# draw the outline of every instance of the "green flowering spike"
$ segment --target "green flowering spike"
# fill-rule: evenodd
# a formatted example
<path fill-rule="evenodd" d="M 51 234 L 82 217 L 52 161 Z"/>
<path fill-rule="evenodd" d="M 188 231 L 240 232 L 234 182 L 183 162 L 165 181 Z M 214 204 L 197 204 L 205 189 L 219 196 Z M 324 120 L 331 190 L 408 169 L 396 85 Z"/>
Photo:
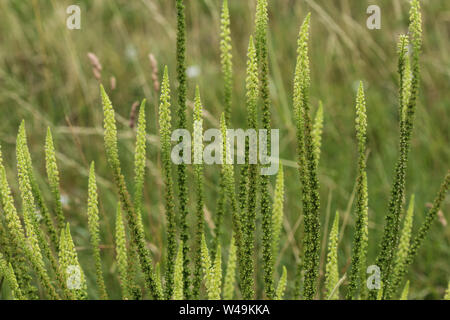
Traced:
<path fill-rule="evenodd" d="M 444 300 L 450 300 L 450 280 L 448 284 L 448 285 L 444 298 Z"/>
<path fill-rule="evenodd" d="M 401 300 L 408 300 L 409 288 L 410 282 L 409 279 L 406 283 L 404 288 L 401 294 L 400 299 Z"/>
<path fill-rule="evenodd" d="M 60 187 L 59 180 L 59 173 L 57 165 L 54 145 L 50 127 L 48 127 L 45 145 L 46 163 L 46 167 L 50 188 L 55 200 L 56 210 L 56 214 L 58 225 L 58 229 L 60 230 L 64 227 L 65 223 L 65 219 L 63 214 L 61 202 L 61 197 L 59 187 Z"/>
<path fill-rule="evenodd" d="M 283 270 L 282 275 L 279 281 L 276 291 L 275 300 L 282 300 L 283 298 L 286 287 L 287 281 L 287 271 L 285 266 L 283 266 Z"/>
<path fill-rule="evenodd" d="M 30 252 L 27 248 L 24 232 L 20 219 L 14 204 L 14 200 L 7 180 L 5 166 L 4 168 L 2 153 L 0 148 L 0 201 L 3 208 L 6 223 L 8 230 L 9 236 L 8 238 L 15 252 L 12 262 L 18 283 L 22 291 L 24 296 L 30 299 L 37 298 L 36 293 L 36 288 L 31 284 L 32 278 L 30 274 L 30 267 L 28 262 L 25 257 Z"/>
<path fill-rule="evenodd" d="M 128 280 L 128 262 L 127 253 L 126 236 L 120 206 L 120 202 L 117 207 L 116 222 L 115 232 L 116 250 L 116 257 L 118 268 L 119 273 L 120 283 L 122 294 L 123 299 L 127 300 L 131 300 L 131 293 L 130 284 Z"/>
<path fill-rule="evenodd" d="M 145 243 L 145 237 L 140 227 L 139 217 L 136 213 L 132 204 L 126 185 L 124 177 L 121 172 L 120 164 L 117 145 L 117 131 L 114 111 L 111 102 L 102 85 L 100 86 L 101 92 L 104 116 L 104 124 L 105 130 L 104 139 L 107 158 L 110 167 L 112 171 L 115 184 L 118 190 L 120 200 L 127 218 L 130 229 L 131 238 L 135 245 L 138 253 L 140 265 L 146 280 L 146 284 L 154 298 L 158 299 L 162 299 L 162 293 L 157 290 L 151 257 Z"/>
<path fill-rule="evenodd" d="M 227 135 L 226 119 L 224 114 L 222 112 L 220 120 L 223 145 L 222 153 L 223 159 L 222 172 L 223 170 L 224 181 L 227 197 L 230 203 L 233 229 L 233 236 L 235 239 L 235 243 L 237 250 L 237 258 L 239 270 L 240 283 L 244 283 L 244 279 L 245 275 L 243 271 L 245 265 L 244 258 L 244 253 L 242 229 L 241 221 L 242 217 L 240 211 L 235 189 L 235 182 L 233 165 L 231 163 L 231 152 Z"/>
<path fill-rule="evenodd" d="M 258 146 L 268 151 L 268 156 L 270 156 L 271 140 L 270 142 L 271 132 L 271 119 L 270 108 L 269 85 L 269 71 L 267 37 L 268 14 L 267 11 L 267 0 L 258 0 L 257 4 L 255 22 L 255 34 L 257 57 L 259 71 L 261 104 L 262 124 L 262 129 L 267 130 L 267 141 L 263 142 L 264 146 Z M 264 287 L 266 296 L 270 299 L 274 298 L 275 292 L 273 271 L 274 273 L 273 242 L 272 226 L 273 220 L 270 205 L 269 176 L 263 174 L 260 178 L 261 197 L 260 202 L 262 221 L 262 234 L 263 256 L 264 278 Z"/>
<path fill-rule="evenodd" d="M 38 220 L 43 219 L 48 231 L 50 238 L 54 247 L 57 248 L 58 240 L 57 233 L 53 223 L 53 221 L 43 199 L 42 193 L 33 174 L 32 161 L 28 147 L 24 121 L 21 122 L 17 142 L 23 156 L 23 160 L 27 173 L 36 207 L 36 213 L 39 217 Z M 48 241 L 40 230 L 40 227 L 37 235 L 45 255 L 54 263 L 55 259 L 51 259 L 50 252 Z M 54 269 L 57 266 L 53 265 Z"/>
<path fill-rule="evenodd" d="M 183 248 L 182 243 L 180 243 L 175 263 L 174 274 L 174 288 L 172 300 L 183 300 Z"/>
<path fill-rule="evenodd" d="M 301 179 L 303 186 L 303 203 L 305 219 L 304 254 L 304 283 L 303 294 L 304 298 L 308 300 L 314 298 L 316 292 L 319 262 L 320 238 L 320 228 L 319 211 L 320 207 L 319 186 L 312 133 L 312 122 L 309 114 L 310 110 L 309 103 L 310 73 L 308 53 L 308 46 L 310 14 L 308 14 L 301 27 L 298 42 L 298 54 L 295 79 L 294 82 L 294 109 L 296 114 L 297 128 L 297 135 L 299 150 L 299 164 L 304 167 L 300 171 Z"/>
<path fill-rule="evenodd" d="M 233 234 L 231 240 L 229 249 L 228 262 L 225 275 L 223 290 L 223 300 L 232 300 L 233 298 L 235 288 L 236 276 L 237 253 L 237 247 L 236 249 L 235 238 Z"/>
<path fill-rule="evenodd" d="M 166 65 L 162 85 L 162 91 L 160 99 L 159 116 L 161 152 L 162 164 L 164 176 L 165 188 L 165 204 L 167 224 L 167 258 L 165 277 L 166 275 L 166 282 L 165 293 L 166 299 L 170 299 L 173 294 L 173 280 L 176 251 L 176 243 L 175 214 L 174 210 L 175 208 L 173 191 L 172 170 L 172 164 L 170 156 L 171 150 L 171 124 L 170 101 L 170 90 L 169 85 L 168 70 Z"/>
<path fill-rule="evenodd" d="M 273 236 L 273 241 L 272 248 L 274 256 L 274 261 L 277 255 L 279 242 L 283 219 L 284 197 L 284 176 L 283 167 L 280 162 L 276 182 L 273 209 L 272 214 Z"/>
<path fill-rule="evenodd" d="M 39 245 L 42 251 L 43 257 L 45 257 L 49 260 L 53 270 L 55 273 L 60 286 L 63 288 L 65 284 L 56 258 L 51 249 L 47 236 L 41 228 L 40 223 L 40 219 L 44 220 L 46 226 L 52 243 L 55 248 L 58 248 L 58 237 L 52 219 L 43 199 L 42 194 L 33 174 L 32 161 L 28 147 L 24 121 L 22 121 L 17 139 L 17 149 L 21 156 L 17 159 L 22 163 L 18 164 L 23 168 L 25 174 L 26 171 L 31 189 L 35 209 L 32 215 L 32 222 L 34 225 L 34 231 L 38 240 Z"/>
<path fill-rule="evenodd" d="M 140 232 L 144 233 L 144 230 L 142 222 L 142 202 L 144 183 L 145 176 L 146 156 L 146 126 L 145 105 L 146 101 L 144 98 L 140 107 L 138 120 L 136 142 L 134 163 L 135 167 L 134 195 L 134 205 L 137 217 L 138 227 L 140 228 Z"/>
<path fill-rule="evenodd" d="M 10 288 L 13 298 L 19 300 L 23 300 L 26 298 L 25 297 L 22 293 L 16 278 L 12 265 L 6 261 L 1 253 L 0 254 L 0 276 L 4 277 Z"/>
<path fill-rule="evenodd" d="M 358 166 L 357 187 L 356 194 L 357 200 L 355 212 L 356 220 L 352 248 L 352 257 L 351 268 L 349 276 L 349 284 L 347 294 L 347 299 L 356 299 L 358 288 L 360 298 L 364 298 L 365 278 L 366 261 L 368 242 L 368 194 L 367 185 L 366 162 L 366 150 L 367 120 L 363 84 L 360 82 L 357 98 L 356 107 L 356 134 L 358 142 Z"/>
<path fill-rule="evenodd" d="M 328 249 L 326 269 L 325 282 L 326 292 L 326 296 L 328 300 L 335 300 L 339 299 L 339 291 L 334 289 L 337 287 L 339 281 L 338 262 L 338 253 L 339 231 L 339 212 L 336 212 L 332 228 L 329 236 Z"/>
<path fill-rule="evenodd" d="M 411 3 L 409 33 L 412 46 L 412 60 L 411 64 L 412 70 L 409 98 L 407 102 L 404 102 L 405 107 L 401 106 L 399 107 L 402 113 L 405 108 L 404 115 L 400 120 L 400 128 L 399 157 L 396 163 L 394 181 L 392 187 L 384 231 L 380 247 L 380 252 L 375 263 L 381 268 L 385 288 L 389 289 L 392 285 L 387 278 L 390 274 L 394 257 L 394 251 L 397 246 L 399 239 L 399 233 L 400 215 L 402 208 L 405 195 L 406 173 L 410 145 L 410 141 L 413 128 L 413 123 L 416 107 L 419 88 L 420 74 L 419 59 L 422 41 L 421 38 L 421 18 L 419 0 L 412 0 Z M 407 53 L 400 53 L 400 59 Z M 400 96 L 404 95 L 401 87 L 400 89 Z M 406 84 L 400 83 L 404 86 Z"/>
<path fill-rule="evenodd" d="M 176 0 L 177 18 L 177 43 L 176 47 L 177 69 L 178 91 L 177 127 L 179 129 L 187 129 L 186 114 L 186 92 L 187 88 L 186 79 L 186 63 L 185 59 L 186 43 L 186 31 L 185 16 L 183 0 Z M 187 176 L 185 163 L 182 163 L 177 166 L 178 179 L 177 179 L 180 216 L 179 218 L 180 238 L 183 243 L 183 254 L 184 292 L 185 298 L 190 299 L 190 287 L 189 254 L 188 239 L 189 239 L 187 222 L 188 206 L 187 208 L 188 201 Z M 172 289 L 169 281 L 168 292 L 171 292 Z M 180 154 L 182 157 L 182 149 Z M 173 251 L 173 256 L 176 254 Z M 182 138 L 180 137 L 180 143 Z"/>
<path fill-rule="evenodd" d="M 105 285 L 103 276 L 101 258 L 99 246 L 100 241 L 99 228 L 99 221 L 98 200 L 97 187 L 95 173 L 95 165 L 92 161 L 90 168 L 88 188 L 88 225 L 90 236 L 91 244 L 93 249 L 93 253 L 95 261 L 96 270 L 97 284 L 100 296 L 103 300 L 107 300 L 108 298 Z"/>
<path fill-rule="evenodd" d="M 195 248 L 197 248 L 194 259 L 194 272 L 192 292 L 192 298 L 198 299 L 202 277 L 202 272 L 201 253 L 199 249 L 201 248 L 201 241 L 204 230 L 204 185 L 202 160 L 203 150 L 203 124 L 202 105 L 198 85 L 196 91 L 194 107 L 194 122 L 193 126 L 194 130 L 193 147 L 194 157 L 194 175 L 197 199 L 196 204 L 196 225 Z M 218 237 L 222 218 L 220 217 L 218 212 L 216 223 L 216 240 Z"/>
<path fill-rule="evenodd" d="M 72 238 L 70 231 L 70 227 L 67 222 L 66 227 L 61 230 L 60 243 L 59 260 L 61 269 L 63 273 L 67 288 L 73 295 L 77 300 L 83 300 L 87 299 L 87 290 L 86 279 L 83 271 L 80 265 L 75 247 Z"/>
<path fill-rule="evenodd" d="M 229 126 L 230 123 L 231 116 L 232 94 L 232 47 L 231 40 L 230 23 L 230 19 L 228 5 L 228 0 L 223 0 L 221 16 L 220 53 L 221 51 L 221 64 L 224 81 L 224 97 L 225 111 L 226 121 Z"/>
<path fill-rule="evenodd" d="M 256 197 L 258 182 L 258 168 L 257 164 L 249 164 L 249 140 L 247 137 L 245 155 L 248 173 L 247 172 L 248 181 L 246 187 L 246 207 L 242 214 L 242 223 L 243 249 L 244 254 L 243 259 L 243 277 L 242 290 L 243 298 L 247 300 L 254 298 L 254 264 L 253 260 L 254 246 L 255 221 L 256 217 Z M 247 124 L 250 129 L 257 129 L 256 110 L 256 105 L 258 94 L 258 69 L 256 52 L 252 37 L 250 36 L 248 51 L 246 87 Z"/>
<path fill-rule="evenodd" d="M 319 106 L 316 112 L 315 118 L 312 131 L 313 144 L 314 148 L 314 152 L 316 164 L 317 167 L 319 162 L 320 157 L 321 147 L 322 132 L 323 126 L 323 105 L 321 101 L 320 100 L 319 105 Z"/>
<path fill-rule="evenodd" d="M 202 260 L 202 265 L 206 289 L 209 300 L 220 300 L 221 288 L 222 279 L 221 256 L 221 250 L 220 245 L 217 249 L 216 256 L 213 264 L 211 260 L 205 238 L 203 233 L 202 238 L 201 252 Z"/>
<path fill-rule="evenodd" d="M 390 278 L 392 285 L 388 288 L 386 288 L 385 299 L 389 300 L 390 299 L 402 280 L 399 276 L 406 267 L 405 263 L 407 258 L 409 249 L 412 229 L 413 222 L 414 202 L 414 195 L 412 195 L 410 200 L 408 209 L 406 215 L 404 219 L 403 226 L 400 238 L 398 247 L 396 251 L 392 274 Z"/>
<path fill-rule="evenodd" d="M 24 214 L 24 218 L 26 234 L 26 238 L 24 244 L 28 258 L 32 260 L 33 267 L 38 275 L 40 281 L 52 299 L 57 299 L 59 298 L 57 293 L 51 282 L 47 272 L 42 254 L 40 245 L 42 246 L 46 253 L 49 253 L 47 242 L 41 237 L 38 235 L 42 235 L 38 221 L 38 217 L 32 190 L 29 173 L 29 166 L 27 150 L 25 149 L 26 141 L 24 122 L 22 122 L 17 138 L 17 146 L 16 150 L 17 155 L 19 186 L 22 202 L 22 206 Z M 46 257 L 51 258 L 53 254 L 51 254 Z"/>

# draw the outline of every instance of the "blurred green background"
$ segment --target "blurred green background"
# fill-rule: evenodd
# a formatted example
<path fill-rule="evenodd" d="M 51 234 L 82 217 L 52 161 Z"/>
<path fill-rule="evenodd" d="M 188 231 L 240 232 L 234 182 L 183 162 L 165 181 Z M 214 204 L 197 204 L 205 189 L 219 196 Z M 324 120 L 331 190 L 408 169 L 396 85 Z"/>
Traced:
<path fill-rule="evenodd" d="M 149 139 L 144 218 L 149 246 L 156 261 L 161 259 L 165 223 L 160 166 L 158 159 L 157 115 L 158 93 L 154 91 L 151 77 L 152 71 L 148 56 L 151 52 L 157 60 L 160 79 L 164 64 L 169 66 L 173 105 L 176 101 L 175 60 L 176 24 L 175 2 L 164 0 L 34 1 L 0 1 L 0 139 L 10 181 L 18 205 L 15 159 L 15 138 L 20 121 L 25 118 L 36 174 L 52 208 L 45 172 L 44 142 L 47 125 L 52 128 L 56 146 L 65 214 L 70 223 L 82 266 L 87 271 L 91 297 L 96 299 L 94 262 L 91 256 L 86 213 L 88 164 L 95 159 L 99 186 L 102 238 L 102 254 L 108 290 L 111 298 L 121 298 L 114 258 L 114 222 L 117 199 L 105 158 L 102 133 L 102 112 L 98 82 L 94 77 L 87 53 L 96 53 L 103 67 L 101 81 L 110 95 L 117 113 L 122 166 L 129 183 L 133 176 L 134 130 L 129 127 L 130 110 L 133 102 L 146 98 Z M 397 93 L 398 89 L 396 42 L 399 35 L 407 32 L 409 4 L 406 0 L 380 1 L 342 0 L 271 0 L 269 4 L 269 37 L 270 85 L 273 128 L 280 128 L 280 153 L 285 162 L 286 191 L 284 227 L 277 270 L 277 278 L 284 264 L 288 270 L 288 297 L 292 295 L 298 253 L 301 247 L 302 221 L 299 178 L 295 165 L 295 127 L 293 122 L 292 101 L 293 76 L 296 58 L 296 42 L 299 26 L 308 11 L 312 14 L 310 49 L 311 67 L 311 99 L 314 111 L 320 99 L 324 104 L 324 132 L 320 167 L 322 238 L 322 264 L 324 258 L 330 221 L 339 209 L 344 230 L 339 247 L 339 267 L 341 277 L 349 266 L 354 219 L 353 206 L 357 155 L 354 125 L 354 106 L 358 81 L 363 79 L 366 90 L 368 119 L 369 243 L 368 265 L 374 263 L 383 226 L 398 147 Z M 450 150 L 450 3 L 446 0 L 423 0 L 422 5 L 424 42 L 423 46 L 421 87 L 407 178 L 407 201 L 413 192 L 416 197 L 414 232 L 423 220 L 427 204 L 432 201 L 449 166 Z M 206 113 L 206 127 L 216 127 L 223 108 L 223 92 L 219 46 L 220 0 L 186 0 L 188 87 L 188 111 L 190 120 L 195 85 L 199 84 Z M 429 235 L 407 277 L 411 280 L 410 299 L 442 298 L 450 276 L 450 229 L 442 219 L 435 222 Z M 255 1 L 229 0 L 233 46 L 234 89 L 232 119 L 233 128 L 245 127 L 244 83 L 247 44 L 254 27 Z M 219 167 L 206 167 L 206 228 L 211 232 L 215 215 Z M 73 3 L 81 6 L 81 30 L 69 30 L 66 26 L 66 8 Z M 366 29 L 366 9 L 372 3 L 381 7 L 381 30 Z M 443 215 L 449 220 L 450 196 L 442 206 Z M 222 245 L 228 247 L 230 232 L 225 232 Z M 195 193 L 191 187 L 191 212 L 194 212 Z M 110 77 L 115 77 L 118 87 L 112 91 Z M 230 218 L 227 214 L 225 226 L 230 231 Z"/>

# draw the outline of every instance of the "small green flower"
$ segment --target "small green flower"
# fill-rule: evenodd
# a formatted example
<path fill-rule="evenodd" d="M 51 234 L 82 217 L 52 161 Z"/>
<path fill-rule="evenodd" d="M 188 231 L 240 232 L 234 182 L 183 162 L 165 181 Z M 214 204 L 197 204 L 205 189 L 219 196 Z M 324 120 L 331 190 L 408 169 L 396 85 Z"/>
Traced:
<path fill-rule="evenodd" d="M 93 250 L 94 257 L 96 270 L 96 276 L 97 284 L 100 295 L 103 300 L 107 300 L 108 298 L 105 285 L 103 276 L 101 258 L 99 246 L 100 241 L 99 228 L 99 219 L 98 200 L 97 187 L 95 173 L 95 165 L 92 161 L 90 168 L 88 188 L 88 225 L 90 236 L 91 243 Z"/>

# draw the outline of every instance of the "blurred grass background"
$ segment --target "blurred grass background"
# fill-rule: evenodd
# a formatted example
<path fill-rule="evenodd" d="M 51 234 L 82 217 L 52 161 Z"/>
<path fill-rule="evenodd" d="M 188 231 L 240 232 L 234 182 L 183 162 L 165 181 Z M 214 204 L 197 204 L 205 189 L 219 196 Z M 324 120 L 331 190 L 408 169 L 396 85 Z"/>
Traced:
<path fill-rule="evenodd" d="M 157 114 L 158 93 L 153 90 L 148 53 L 154 53 L 161 74 L 164 64 L 169 66 L 174 106 L 176 99 L 175 62 L 176 18 L 174 1 L 153 0 L 131 1 L 12 1 L 0 1 L 0 139 L 9 177 L 18 204 L 15 159 L 15 138 L 20 121 L 25 118 L 36 175 L 50 202 L 45 173 L 44 142 L 47 125 L 52 128 L 57 149 L 65 214 L 70 223 L 82 266 L 87 271 L 91 297 L 96 299 L 94 264 L 90 249 L 86 212 L 88 163 L 95 159 L 99 186 L 102 238 L 102 250 L 107 287 L 111 298 L 121 298 L 115 263 L 113 231 L 117 199 L 104 154 L 102 131 L 102 111 L 97 80 L 93 76 L 87 52 L 96 53 L 103 67 L 102 80 L 117 112 L 122 167 L 130 183 L 133 173 L 134 131 L 128 127 L 130 110 L 133 102 L 146 98 L 149 129 L 148 167 L 145 194 L 145 224 L 149 246 L 156 261 L 161 259 L 165 220 L 161 191 L 161 175 L 158 160 Z M 285 162 L 286 192 L 284 229 L 277 271 L 279 277 L 282 264 L 288 267 L 288 298 L 292 293 L 298 253 L 301 247 L 302 221 L 299 180 L 295 164 L 295 127 L 293 122 L 292 101 L 293 74 L 296 60 L 296 40 L 300 24 L 308 11 L 312 13 L 310 50 L 312 79 L 311 98 L 314 111 L 319 100 L 323 100 L 325 117 L 320 168 L 322 237 L 324 245 L 335 210 L 340 210 L 344 232 L 339 247 L 340 275 L 349 267 L 353 226 L 353 203 L 357 156 L 354 125 L 354 103 L 358 81 L 363 79 L 366 89 L 368 119 L 369 243 L 369 264 L 374 263 L 384 222 L 395 162 L 398 154 L 397 77 L 396 42 L 399 34 L 407 32 L 409 4 L 406 0 L 383 1 L 269 0 L 269 54 L 273 128 L 280 128 L 280 153 Z M 422 5 L 424 42 L 421 87 L 407 178 L 407 201 L 412 193 L 416 194 L 415 231 L 423 220 L 427 203 L 432 201 L 448 168 L 450 153 L 450 55 L 450 3 L 446 0 L 423 0 Z M 219 29 L 221 0 L 192 0 L 186 2 L 187 38 L 187 64 L 191 71 L 188 80 L 189 114 L 191 109 L 195 85 L 199 84 L 206 113 L 206 127 L 216 127 L 223 108 L 223 91 L 219 55 Z M 450 276 L 450 228 L 437 220 L 408 275 L 411 282 L 410 299 L 441 298 Z M 256 1 L 229 0 L 233 44 L 234 84 L 232 126 L 245 127 L 244 83 L 247 43 L 252 32 Z M 206 172 L 206 216 L 208 231 L 214 226 L 219 167 L 207 167 Z M 81 30 L 66 29 L 66 8 L 74 3 L 81 6 Z M 368 30 L 366 8 L 373 3 L 380 5 L 382 20 L 381 30 Z M 449 218 L 450 196 L 441 208 L 445 217 Z M 110 77 L 116 77 L 117 89 L 111 90 Z M 225 231 L 223 245 L 228 246 L 230 233 Z M 192 213 L 195 196 L 191 187 Z M 224 227 L 231 228 L 229 216 Z M 322 245 L 322 262 L 326 254 Z"/>

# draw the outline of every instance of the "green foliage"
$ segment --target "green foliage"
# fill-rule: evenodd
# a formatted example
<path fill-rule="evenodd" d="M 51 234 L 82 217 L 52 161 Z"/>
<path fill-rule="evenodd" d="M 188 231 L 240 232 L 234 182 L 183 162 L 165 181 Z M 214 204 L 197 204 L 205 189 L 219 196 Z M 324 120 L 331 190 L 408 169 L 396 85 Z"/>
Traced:
<path fill-rule="evenodd" d="M 270 87 L 277 110 L 273 118 L 274 123 L 283 123 L 288 138 L 280 150 L 283 155 L 273 191 L 273 204 L 269 177 L 258 174 L 259 164 L 250 163 L 250 139 L 245 140 L 245 164 L 241 166 L 237 192 L 227 128 L 231 123 L 232 103 L 233 91 L 232 48 L 228 0 L 223 1 L 220 25 L 220 58 L 223 80 L 220 84 L 224 109 L 220 119 L 222 138 L 222 159 L 218 195 L 213 187 L 218 177 L 194 158 L 203 151 L 202 135 L 204 127 L 215 122 L 213 108 L 204 111 L 197 86 L 193 105 L 194 163 L 192 167 L 192 201 L 188 202 L 188 172 L 185 164 L 178 165 L 175 190 L 171 157 L 172 111 L 177 129 L 187 129 L 188 114 L 186 59 L 186 29 L 184 1 L 176 0 L 177 22 L 177 109 L 172 110 L 168 71 L 165 67 L 156 126 L 147 124 L 144 98 L 139 109 L 134 152 L 134 178 L 130 197 L 123 173 L 133 171 L 128 166 L 120 167 L 116 114 L 104 89 L 100 86 L 104 117 L 104 141 L 107 159 L 118 196 L 114 246 L 116 256 L 109 273 L 117 270 L 123 299 L 160 298 L 172 299 L 195 298 L 223 299 L 252 298 L 282 299 L 301 296 L 305 299 L 325 298 L 340 299 L 339 289 L 348 274 L 339 279 L 338 246 L 340 238 L 343 253 L 348 252 L 347 235 L 339 234 L 339 214 L 335 216 L 329 237 L 325 270 L 320 270 L 320 208 L 318 170 L 321 151 L 324 111 L 320 101 L 313 120 L 310 111 L 309 14 L 300 28 L 293 91 L 293 122 L 289 117 L 281 73 L 288 73 L 272 55 L 270 76 L 268 45 L 282 43 L 269 41 L 267 0 L 257 0 L 254 32 L 249 41 L 245 85 L 245 98 L 248 129 L 267 129 L 269 138 L 267 147 L 263 141 L 258 147 L 270 150 L 271 110 Z M 101 265 L 110 265 L 106 251 L 100 255 L 101 235 L 105 235 L 105 248 L 109 248 L 109 221 L 104 221 L 106 229 L 100 231 L 97 180 L 100 187 L 109 188 L 107 179 L 96 176 L 93 161 L 89 172 L 87 221 L 96 273 L 88 276 L 83 272 L 61 202 L 60 179 L 52 133 L 48 127 L 45 143 L 45 164 L 49 187 L 41 189 L 41 175 L 34 175 L 31 156 L 38 148 L 28 149 L 25 126 L 22 122 L 16 142 L 18 182 L 11 192 L 0 149 L 0 275 L 7 285 L 6 296 L 18 299 L 88 299 L 87 284 L 96 279 L 100 298 L 108 299 Z M 406 190 L 407 162 L 420 83 L 421 21 L 419 0 L 412 0 L 409 34 L 400 36 L 398 47 L 399 96 L 398 111 L 400 134 L 399 151 L 386 218 L 386 223 L 376 264 L 382 268 L 382 289 L 368 294 L 371 299 L 389 299 L 396 297 L 407 272 L 429 232 L 449 189 L 450 171 L 417 233 L 412 233 L 414 195 L 400 227 Z M 367 124 L 364 93 L 362 83 L 358 91 L 356 109 L 356 129 L 358 155 L 354 219 L 345 216 L 341 233 L 349 221 L 355 222 L 351 257 L 341 257 L 350 264 L 347 299 L 366 299 L 365 271 L 368 248 L 368 186 L 366 170 L 366 148 Z M 167 222 L 164 236 L 158 233 L 162 226 L 157 224 L 149 230 L 153 241 L 147 244 L 142 216 L 150 207 L 149 222 L 159 215 L 152 209 L 161 205 L 157 198 L 163 198 Z M 333 209 L 332 197 L 344 198 L 349 186 L 334 179 L 337 171 L 327 169 L 321 179 L 330 193 L 327 214 Z M 291 191 L 289 150 L 295 128 L 301 195 Z M 155 170 L 153 155 L 159 156 L 159 150 L 147 152 L 147 142 L 158 146 L 158 137 L 152 133 L 159 124 L 162 172 Z M 287 274 L 298 251 L 299 255 L 294 292 L 287 291 Z M 144 195 L 147 163 L 151 172 L 151 183 L 158 187 L 163 184 L 162 197 L 154 192 Z M 82 118 L 76 114 L 77 128 L 68 123 L 75 140 L 89 131 Z M 86 234 L 70 208 L 77 243 Z M 126 128 L 119 128 L 124 146 L 130 147 L 128 139 L 134 133 Z M 282 274 L 275 289 L 275 262 L 282 262 Z M 222 248 L 228 248 L 228 259 L 222 280 Z M 16 210 L 12 193 L 20 195 L 22 206 Z M 210 215 L 209 204 L 217 195 L 217 210 Z M 371 205 L 374 215 L 373 226 L 379 224 L 375 201 Z M 407 299 L 410 284 L 408 280 L 399 298 Z M 328 155 L 334 152 L 327 138 L 323 140 Z M 193 240 L 189 239 L 188 220 L 195 231 Z M 153 81 L 158 83 L 158 73 L 153 61 Z M 319 274 L 324 271 L 324 293 L 321 289 Z M 202 97 L 211 102 L 212 88 Z M 326 134 L 344 130 L 331 126 Z M 49 195 L 53 204 L 48 207 L 44 199 Z M 286 202 L 291 210 L 284 212 L 286 182 Z M 117 115 L 118 124 L 124 123 L 124 117 Z M 54 132 L 60 134 L 65 127 L 56 127 Z M 129 120 L 134 123 L 136 105 Z M 288 239 L 280 251 L 280 239 Z M 188 209 L 196 214 L 187 220 Z M 90 154 L 81 154 L 85 164 Z M 375 188 L 373 192 L 385 192 L 384 188 Z M 154 273 L 152 253 L 157 261 Z M 287 234 L 282 235 L 284 218 Z M 298 217 L 296 224 L 292 224 L 292 215 Z M 77 201 L 77 192 L 69 198 Z M 148 95 L 144 77 L 144 93 Z M 108 213 L 110 203 L 103 206 Z M 445 298 L 450 299 L 449 286 Z M 320 91 L 314 91 L 313 101 Z M 165 271 L 161 276 L 160 263 Z M 305 230 L 296 230 L 300 224 Z M 335 117 L 332 109 L 328 116 Z"/>
<path fill-rule="evenodd" d="M 95 165 L 92 161 L 90 168 L 89 178 L 88 197 L 88 207 L 87 211 L 88 215 L 88 226 L 90 234 L 90 238 L 95 262 L 96 272 L 96 276 L 97 284 L 100 295 L 102 299 L 107 300 L 108 298 L 104 281 L 102 267 L 100 251 L 99 244 L 100 244 L 99 223 L 98 197 L 96 180 L 95 173 Z"/>
<path fill-rule="evenodd" d="M 361 81 L 359 88 L 356 105 L 356 134 L 358 142 L 358 170 L 356 195 L 357 199 L 356 208 L 356 221 L 353 241 L 351 269 L 349 276 L 350 281 L 347 293 L 347 299 L 355 299 L 357 296 L 357 291 L 359 288 L 359 297 L 364 299 L 365 277 L 366 261 L 368 242 L 368 193 L 366 167 L 366 146 L 367 124 L 366 110 L 363 85 Z"/>
<path fill-rule="evenodd" d="M 329 237 L 326 270 L 325 278 L 326 298 L 333 300 L 339 299 L 339 293 L 336 289 L 339 281 L 338 260 L 338 253 L 339 231 L 339 214 L 340 213 L 336 212 L 332 228 Z"/>

